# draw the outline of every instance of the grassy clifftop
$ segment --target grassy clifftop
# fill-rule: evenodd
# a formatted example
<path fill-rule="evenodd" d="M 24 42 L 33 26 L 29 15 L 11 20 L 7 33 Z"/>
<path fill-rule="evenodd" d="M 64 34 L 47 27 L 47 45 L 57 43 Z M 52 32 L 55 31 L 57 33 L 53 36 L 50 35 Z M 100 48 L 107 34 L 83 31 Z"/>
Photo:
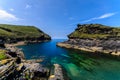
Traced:
<path fill-rule="evenodd" d="M 99 39 L 114 38 L 119 38 L 120 36 L 120 28 L 117 28 L 103 25 L 99 24 L 84 24 L 82 25 L 78 24 L 76 29 L 75 30 L 75 31 L 68 35 L 68 38 L 76 39 L 77 37 L 77 39 L 81 38 L 85 39 L 83 38 L 97 39 L 95 38 Z"/>
<path fill-rule="evenodd" d="M 0 39 L 3 40 L 7 42 L 16 41 L 31 40 L 31 41 L 38 40 L 47 40 L 51 39 L 51 37 L 39 29 L 33 26 L 28 26 L 14 25 L 0 24 Z"/>

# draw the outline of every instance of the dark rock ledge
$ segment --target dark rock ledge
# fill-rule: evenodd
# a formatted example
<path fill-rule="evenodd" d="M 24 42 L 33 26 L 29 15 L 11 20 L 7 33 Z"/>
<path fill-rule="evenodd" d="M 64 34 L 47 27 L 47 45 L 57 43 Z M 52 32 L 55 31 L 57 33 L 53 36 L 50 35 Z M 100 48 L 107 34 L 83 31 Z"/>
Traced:
<path fill-rule="evenodd" d="M 38 59 L 26 60 L 23 51 L 22 53 L 22 49 L 20 49 L 14 46 L 10 45 L 11 46 L 6 46 L 6 48 L 2 48 L 1 50 L 6 50 L 5 56 L 6 54 L 7 58 L 0 61 L 0 80 L 57 80 L 57 79 L 61 80 L 65 80 L 63 76 L 64 76 L 62 72 L 62 67 L 58 64 L 53 65 L 55 66 L 54 73 L 55 71 L 55 79 L 52 79 L 50 73 L 51 73 L 50 71 L 52 70 L 48 69 L 50 68 L 44 67 L 40 64 L 39 63 L 43 61 L 42 59 Z"/>
<path fill-rule="evenodd" d="M 120 54 L 120 40 L 96 40 L 82 39 L 71 39 L 69 40 L 64 42 L 58 43 L 57 42 L 57 46 L 68 48 L 81 50 L 94 53 L 109 54 L 107 55 L 118 56 L 119 58 Z"/>
<path fill-rule="evenodd" d="M 68 48 L 76 49 L 85 51 L 95 53 L 105 54 L 119 57 L 120 55 L 120 29 L 119 27 L 115 27 L 107 26 L 99 24 L 78 24 L 76 29 L 72 33 L 68 35 L 68 39 L 69 37 L 68 41 L 62 42 L 57 44 L 57 46 Z"/>

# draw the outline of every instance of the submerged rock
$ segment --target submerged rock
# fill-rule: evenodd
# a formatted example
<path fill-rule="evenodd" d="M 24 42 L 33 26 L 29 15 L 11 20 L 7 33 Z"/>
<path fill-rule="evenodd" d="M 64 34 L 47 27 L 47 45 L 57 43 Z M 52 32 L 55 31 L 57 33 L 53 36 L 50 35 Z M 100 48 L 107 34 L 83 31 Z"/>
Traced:
<path fill-rule="evenodd" d="M 65 74 L 65 73 L 61 65 L 57 64 L 54 64 L 54 72 L 51 76 L 50 74 L 49 80 L 69 80 L 68 76 L 66 75 Z"/>

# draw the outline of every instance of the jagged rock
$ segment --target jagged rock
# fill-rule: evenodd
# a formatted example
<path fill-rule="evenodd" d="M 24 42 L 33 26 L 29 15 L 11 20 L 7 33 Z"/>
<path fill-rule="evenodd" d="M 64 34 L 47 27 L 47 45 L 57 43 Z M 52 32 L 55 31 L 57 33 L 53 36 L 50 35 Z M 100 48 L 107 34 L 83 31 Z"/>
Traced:
<path fill-rule="evenodd" d="M 77 29 L 75 29 L 75 31 L 68 35 L 69 40 L 62 43 L 58 43 L 57 45 L 61 47 L 70 48 L 81 50 L 82 50 L 95 53 L 95 52 L 106 53 L 111 55 L 120 56 L 120 28 L 118 28 L 106 26 L 99 24 L 86 24 L 80 25 L 80 23 L 77 27 Z"/>
<path fill-rule="evenodd" d="M 79 24 L 77 28 L 76 27 L 75 31 L 68 35 L 68 38 L 71 39 L 109 39 L 110 38 L 115 40 L 116 39 L 120 39 L 120 28 L 112 27 L 107 26 L 99 24 L 85 24 L 81 25 Z"/>
<path fill-rule="evenodd" d="M 69 80 L 68 76 L 66 75 L 65 74 L 63 70 L 61 65 L 57 64 L 54 64 L 54 72 L 51 76 L 50 74 L 49 80 Z"/>

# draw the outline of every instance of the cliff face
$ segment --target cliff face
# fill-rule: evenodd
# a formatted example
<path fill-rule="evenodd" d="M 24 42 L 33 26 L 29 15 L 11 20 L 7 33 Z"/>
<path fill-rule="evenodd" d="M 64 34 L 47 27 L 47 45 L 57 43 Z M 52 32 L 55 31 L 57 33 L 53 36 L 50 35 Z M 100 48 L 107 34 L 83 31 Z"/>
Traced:
<path fill-rule="evenodd" d="M 86 24 L 82 25 L 78 24 L 76 29 L 75 30 L 75 31 L 68 35 L 68 38 L 71 39 L 81 39 L 79 38 L 86 39 L 86 38 L 89 39 L 102 39 L 115 38 L 119 39 L 120 37 L 120 28 L 111 27 L 99 24 Z"/>
<path fill-rule="evenodd" d="M 33 26 L 26 26 L 14 25 L 0 24 L 0 40 L 5 42 L 6 43 L 11 43 L 21 41 L 38 41 L 45 40 L 49 40 L 52 38 L 50 36 L 39 29 Z"/>
<path fill-rule="evenodd" d="M 110 54 L 119 56 L 120 54 L 120 28 L 118 28 L 106 26 L 99 24 L 86 24 L 82 25 L 78 24 L 78 26 L 75 30 L 75 31 L 68 35 L 69 40 L 61 43 L 59 43 L 56 45 L 67 48 L 72 48 L 86 51 L 91 52 L 109 53 Z"/>

